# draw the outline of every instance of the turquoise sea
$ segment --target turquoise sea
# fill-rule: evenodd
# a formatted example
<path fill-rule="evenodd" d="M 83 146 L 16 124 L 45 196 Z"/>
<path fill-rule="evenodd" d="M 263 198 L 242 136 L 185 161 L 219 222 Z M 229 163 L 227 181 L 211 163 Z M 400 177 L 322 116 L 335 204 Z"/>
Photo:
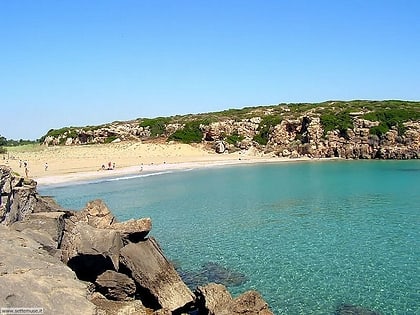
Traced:
<path fill-rule="evenodd" d="M 145 174 L 58 187 L 39 187 L 40 194 L 53 196 L 64 208 L 81 209 L 89 200 L 102 198 L 120 221 L 132 218 L 151 217 L 153 224 L 151 235 L 157 239 L 166 255 L 186 278 L 195 280 L 206 279 L 225 281 L 234 296 L 251 289 L 257 289 L 262 294 L 275 314 L 332 314 L 343 303 L 362 306 L 386 314 L 420 314 L 420 161 L 319 161 L 270 164 L 243 165 Z"/>

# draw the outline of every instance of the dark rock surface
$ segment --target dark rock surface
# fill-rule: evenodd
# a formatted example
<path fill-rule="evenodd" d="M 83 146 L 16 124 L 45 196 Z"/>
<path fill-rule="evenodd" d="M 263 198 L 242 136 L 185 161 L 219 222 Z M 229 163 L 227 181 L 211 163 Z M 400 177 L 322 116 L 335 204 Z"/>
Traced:
<path fill-rule="evenodd" d="M 339 306 L 337 310 L 335 311 L 334 315 L 381 315 L 379 312 L 365 308 L 365 307 L 360 306 L 356 305 L 344 304 Z"/>
<path fill-rule="evenodd" d="M 222 284 L 229 287 L 238 286 L 244 284 L 248 280 L 246 276 L 242 273 L 235 270 L 229 269 L 216 262 L 208 262 L 203 264 L 200 269 L 196 270 L 185 270 L 178 268 L 177 270 L 183 280 L 190 288 L 194 288 L 198 286 L 202 286 L 209 283 L 215 283 Z"/>

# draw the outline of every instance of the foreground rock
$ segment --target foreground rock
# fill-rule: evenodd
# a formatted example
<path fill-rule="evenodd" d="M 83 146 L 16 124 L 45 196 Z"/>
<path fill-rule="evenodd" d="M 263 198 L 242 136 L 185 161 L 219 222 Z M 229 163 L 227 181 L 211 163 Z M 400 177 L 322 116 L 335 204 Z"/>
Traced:
<path fill-rule="evenodd" d="M 42 249 L 41 245 L 33 240 L 28 236 L 0 225 L 0 305 L 7 308 L 16 307 L 43 308 L 44 314 L 96 314 L 96 306 L 87 300 L 87 284 L 82 282 L 77 279 L 73 271 L 56 258 L 50 256 L 47 252 Z"/>
<path fill-rule="evenodd" d="M 96 277 L 95 283 L 98 288 L 98 291 L 108 298 L 112 300 L 122 301 L 129 300 L 133 300 L 136 290 L 136 286 L 135 282 L 131 278 L 124 274 L 115 272 L 116 271 L 108 270 Z"/>
<path fill-rule="evenodd" d="M 121 261 L 131 273 L 132 276 L 139 285 L 149 290 L 151 294 L 155 297 L 162 308 L 166 308 L 172 311 L 192 305 L 195 299 L 194 295 L 182 280 L 173 267 L 165 257 L 153 237 L 141 242 L 128 244 L 121 251 Z"/>
<path fill-rule="evenodd" d="M 268 304 L 263 299 L 259 293 L 255 291 L 248 291 L 234 299 L 232 297 L 224 285 L 212 283 L 198 288 L 196 293 L 198 298 L 200 310 L 205 314 L 214 315 L 271 315 L 273 314 L 269 309 Z"/>

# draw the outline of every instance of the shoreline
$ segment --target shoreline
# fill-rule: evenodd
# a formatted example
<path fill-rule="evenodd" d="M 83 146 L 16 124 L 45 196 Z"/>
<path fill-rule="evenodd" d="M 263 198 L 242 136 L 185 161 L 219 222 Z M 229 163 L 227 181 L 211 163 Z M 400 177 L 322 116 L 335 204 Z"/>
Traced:
<path fill-rule="evenodd" d="M 79 183 L 83 184 L 99 180 L 110 180 L 122 178 L 128 178 L 132 176 L 148 176 L 159 173 L 161 174 L 176 171 L 181 171 L 193 169 L 202 169 L 216 167 L 247 165 L 265 163 L 280 163 L 297 162 L 314 161 L 314 159 L 304 157 L 302 158 L 285 158 L 267 157 L 265 158 L 237 159 L 231 159 L 212 161 L 193 161 L 174 163 L 169 163 L 131 166 L 109 170 L 103 170 L 83 172 L 74 172 L 66 174 L 48 176 L 44 176 L 33 178 L 37 183 L 38 187 L 43 188 L 53 186 L 65 186 Z M 316 159 L 316 161 L 320 160 L 322 159 Z"/>
<path fill-rule="evenodd" d="M 73 183 L 81 183 L 99 180 L 104 180 L 121 177 L 146 175 L 151 173 L 224 166 L 253 164 L 260 163 L 275 163 L 332 160 L 337 158 L 330 158 L 324 159 L 304 157 L 294 158 L 276 156 L 272 154 L 265 155 L 252 148 L 248 150 L 218 154 L 203 145 L 193 145 L 174 143 L 145 143 L 128 141 L 112 144 L 101 144 L 77 146 L 37 146 L 27 149 L 9 151 L 7 161 L 3 155 L 3 164 L 9 166 L 20 176 L 25 176 L 25 170 L 28 169 L 28 177 L 36 181 L 39 187 L 69 185 Z"/>

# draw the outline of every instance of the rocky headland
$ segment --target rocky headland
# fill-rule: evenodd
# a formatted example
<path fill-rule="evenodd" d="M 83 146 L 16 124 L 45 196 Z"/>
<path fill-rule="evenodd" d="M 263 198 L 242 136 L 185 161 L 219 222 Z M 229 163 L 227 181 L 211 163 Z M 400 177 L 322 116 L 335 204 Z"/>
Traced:
<path fill-rule="evenodd" d="M 166 258 L 157 241 L 148 235 L 153 224 L 149 218 L 135 219 L 119 223 L 104 203 L 100 200 L 90 201 L 82 211 L 74 211 L 63 209 L 51 198 L 39 195 L 35 181 L 15 175 L 9 167 L 0 166 L 0 305 L 4 308 L 42 308 L 45 314 L 246 314 L 264 315 L 273 314 L 260 294 L 255 291 L 248 291 L 234 299 L 223 284 L 212 283 L 202 284 L 193 289 L 189 288 L 170 261 Z"/>

